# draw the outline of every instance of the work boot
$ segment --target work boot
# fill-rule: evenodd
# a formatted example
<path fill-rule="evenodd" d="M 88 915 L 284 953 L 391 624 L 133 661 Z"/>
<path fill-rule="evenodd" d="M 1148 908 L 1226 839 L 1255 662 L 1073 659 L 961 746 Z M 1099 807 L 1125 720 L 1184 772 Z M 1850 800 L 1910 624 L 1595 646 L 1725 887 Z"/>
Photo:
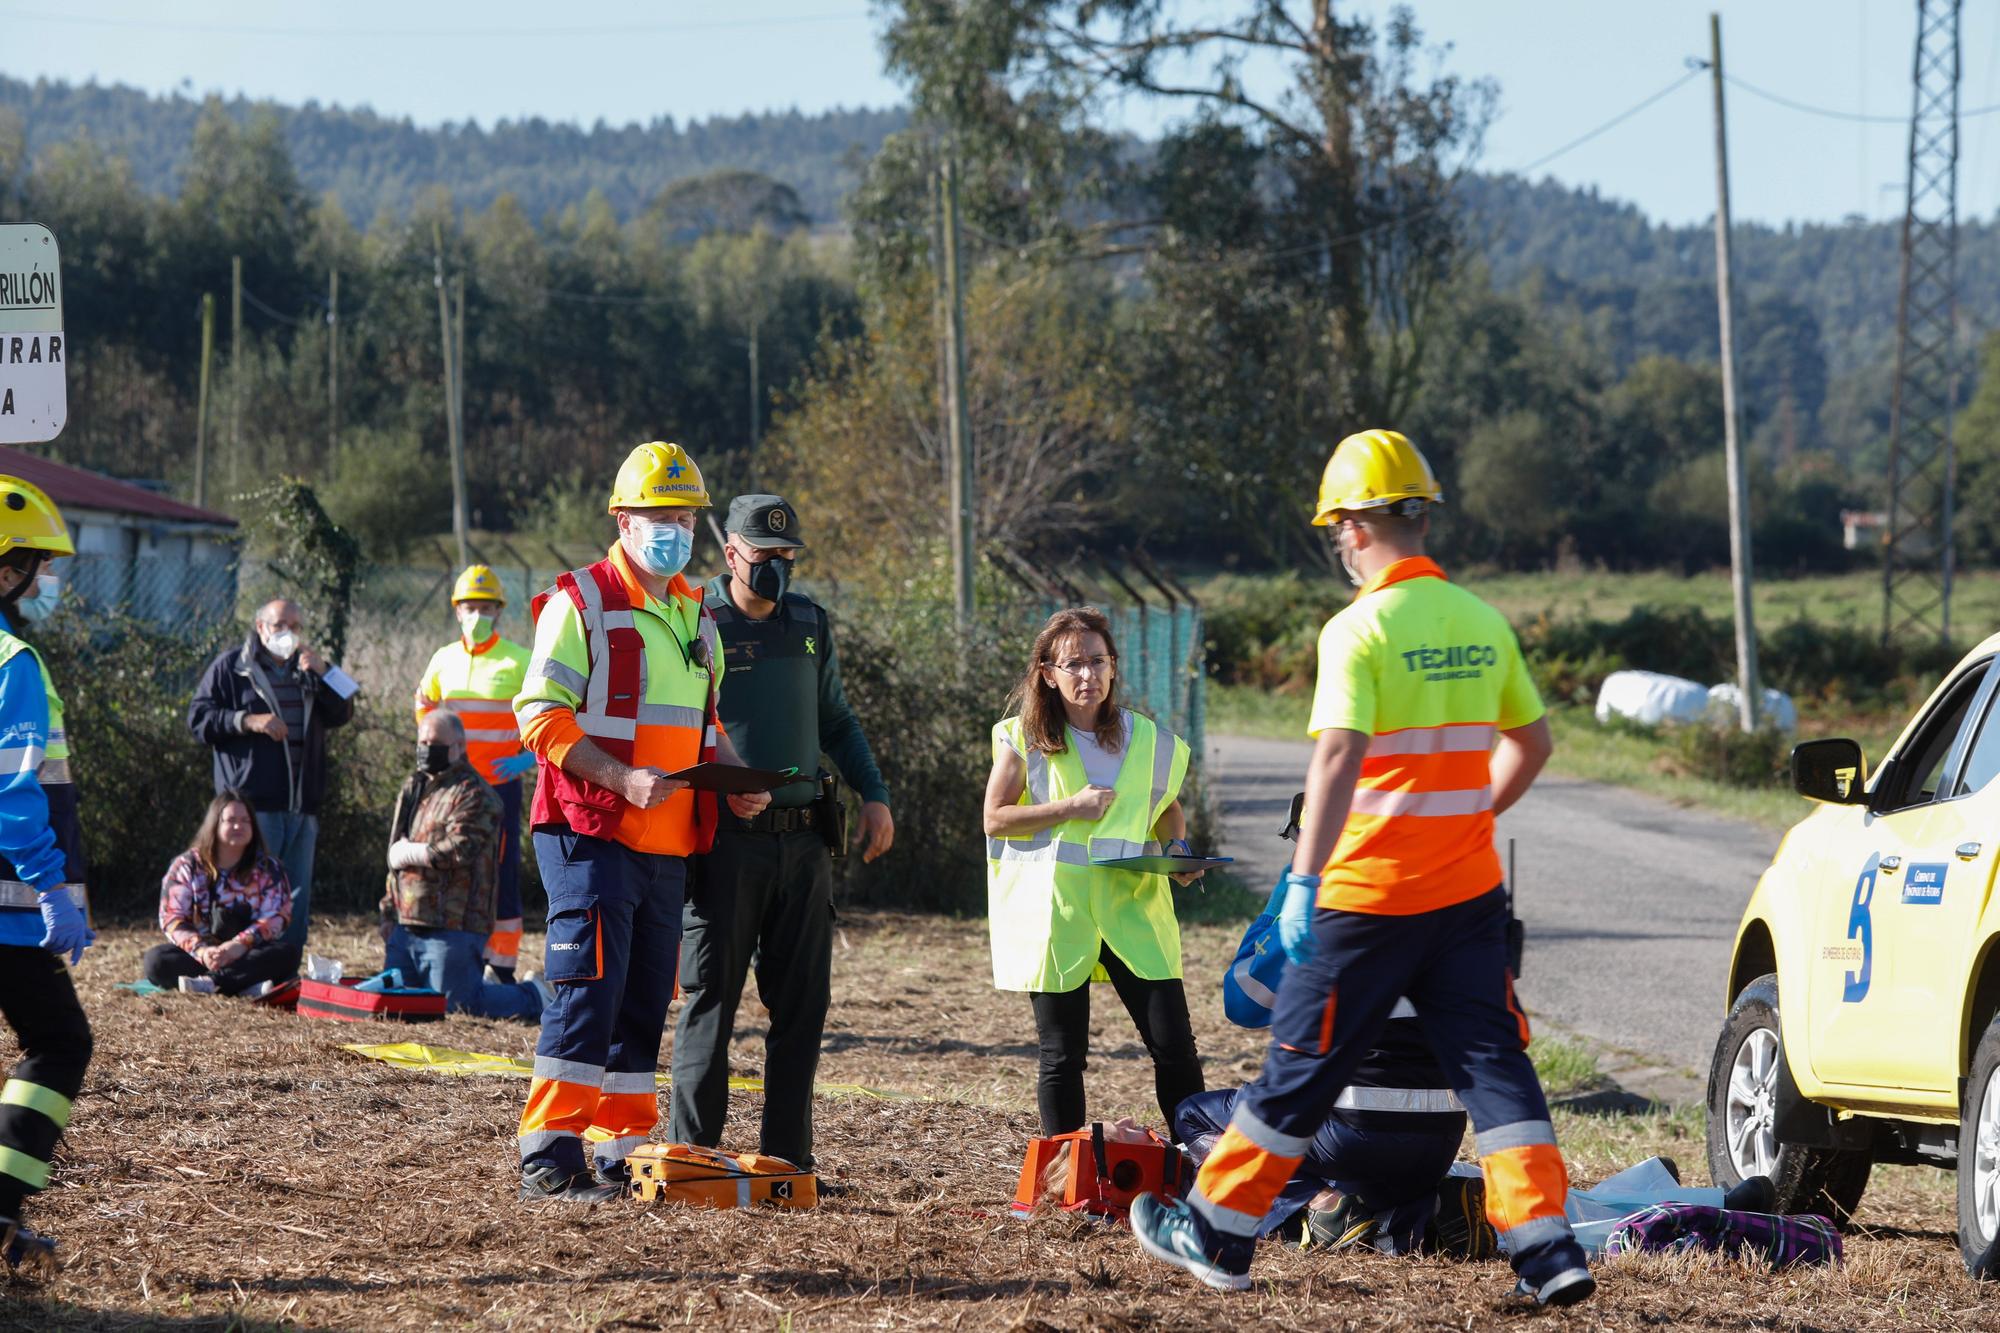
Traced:
<path fill-rule="evenodd" d="M 1135 1200 L 1130 1215 L 1131 1228 L 1143 1250 L 1153 1257 L 1183 1268 L 1211 1287 L 1223 1290 L 1246 1290 L 1250 1287 L 1249 1269 L 1254 1243 L 1250 1238 L 1234 1239 L 1217 1236 L 1184 1200 L 1169 1200 L 1148 1193 Z"/>
<path fill-rule="evenodd" d="M 1514 1291 L 1517 1296 L 1530 1297 L 1540 1306 L 1567 1306 L 1582 1302 L 1595 1292 L 1596 1282 L 1590 1271 L 1585 1253 L 1572 1237 L 1536 1247 L 1523 1255 L 1515 1256 L 1514 1266 L 1519 1279 Z"/>
<path fill-rule="evenodd" d="M 0 1217 L 0 1253 L 10 1274 L 38 1280 L 53 1277 L 57 1269 L 55 1241 L 34 1231 L 11 1218 Z"/>
<path fill-rule="evenodd" d="M 592 1205 L 618 1197 L 623 1191 L 621 1186 L 598 1181 L 590 1170 L 574 1171 L 552 1163 L 523 1167 L 520 1199 L 524 1202 L 555 1200 Z"/>
<path fill-rule="evenodd" d="M 629 1167 L 624 1160 L 608 1160 L 592 1156 L 592 1176 L 596 1183 L 615 1187 L 620 1193 L 629 1192 L 631 1180 Z"/>
<path fill-rule="evenodd" d="M 1352 1195 L 1342 1195 L 1331 1209 L 1306 1209 L 1305 1229 L 1300 1241 L 1300 1249 L 1343 1249 L 1367 1245 L 1373 1238 L 1377 1229 L 1376 1215 Z"/>
<path fill-rule="evenodd" d="M 506 985 L 516 984 L 516 969 L 510 966 L 506 968 L 496 964 L 488 964 L 486 970 L 490 981 L 495 984 Z"/>
<path fill-rule="evenodd" d="M 1497 1234 L 1485 1217 L 1484 1182 L 1478 1177 L 1447 1176 L 1438 1188 L 1431 1249 L 1440 1255 L 1471 1260 L 1481 1260 L 1493 1257 L 1498 1251 Z"/>

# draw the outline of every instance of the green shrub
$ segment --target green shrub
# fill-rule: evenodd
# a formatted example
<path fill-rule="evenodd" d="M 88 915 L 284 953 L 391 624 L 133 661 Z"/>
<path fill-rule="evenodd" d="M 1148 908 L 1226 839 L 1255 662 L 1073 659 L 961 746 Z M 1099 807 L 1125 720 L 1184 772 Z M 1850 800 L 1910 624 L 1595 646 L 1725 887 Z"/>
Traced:
<path fill-rule="evenodd" d="M 1762 788 L 1780 784 L 1785 773 L 1791 746 L 1790 738 L 1768 727 L 1747 734 L 1733 725 L 1704 723 L 1668 729 L 1666 738 L 1670 760 L 1687 775 L 1741 788 Z"/>
<path fill-rule="evenodd" d="M 992 763 L 990 734 L 1019 671 L 1040 614 L 1005 609 L 988 612 L 961 638 L 948 604 L 845 601 L 831 612 L 846 693 L 864 728 L 893 797 L 898 834 L 893 852 L 866 866 L 854 855 L 840 862 L 843 895 L 853 903 L 974 914 L 984 912 L 986 867 L 981 812 L 985 783 Z"/>
<path fill-rule="evenodd" d="M 195 742 L 186 727 L 186 711 L 200 674 L 221 643 L 196 643 L 138 620 L 93 618 L 88 622 L 65 612 L 29 635 L 45 657 L 58 693 L 63 700 L 85 845 L 91 866 L 89 879 L 93 909 L 101 919 L 145 919 L 157 912 L 160 881 L 169 861 L 188 845 L 213 791 L 209 751 Z"/>

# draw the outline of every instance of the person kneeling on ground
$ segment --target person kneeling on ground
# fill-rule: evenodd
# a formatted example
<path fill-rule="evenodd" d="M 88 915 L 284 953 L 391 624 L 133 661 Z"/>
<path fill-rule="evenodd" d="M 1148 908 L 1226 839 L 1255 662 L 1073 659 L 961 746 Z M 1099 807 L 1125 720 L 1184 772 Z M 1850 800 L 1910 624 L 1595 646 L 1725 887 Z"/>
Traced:
<path fill-rule="evenodd" d="M 262 983 L 286 981 L 298 972 L 301 948 L 284 941 L 292 910 L 291 885 L 284 869 L 266 850 L 249 802 L 235 789 L 226 789 L 212 799 L 190 847 L 172 861 L 161 883 L 159 921 L 169 943 L 152 946 L 142 964 L 146 981 L 171 990 L 184 978 L 212 978 L 212 990 L 235 996 Z"/>
<path fill-rule="evenodd" d="M 1258 1236 L 1281 1235 L 1309 1248 L 1365 1246 L 1391 1255 L 1424 1251 L 1480 1258 L 1494 1253 L 1493 1234 L 1484 1222 L 1481 1182 L 1446 1176 L 1466 1132 L 1466 1115 L 1426 1042 L 1408 1000 L 1403 1001 L 1306 1147 L 1301 1161 L 1259 1226 Z M 1235 1114 L 1242 1090 L 1222 1089 L 1195 1094 L 1180 1103 L 1174 1115 L 1174 1134 L 1197 1163 L 1204 1162 Z"/>
<path fill-rule="evenodd" d="M 485 944 L 493 925 L 501 838 L 502 800 L 467 761 L 464 724 L 452 712 L 428 713 L 418 726 L 419 767 L 399 792 L 392 826 L 387 891 L 381 905 L 386 968 L 400 969 L 407 984 L 427 986 L 444 993 L 448 1010 L 492 1018 L 525 1018 L 537 1021 L 552 993 L 543 982 L 490 983 L 483 980 Z"/>

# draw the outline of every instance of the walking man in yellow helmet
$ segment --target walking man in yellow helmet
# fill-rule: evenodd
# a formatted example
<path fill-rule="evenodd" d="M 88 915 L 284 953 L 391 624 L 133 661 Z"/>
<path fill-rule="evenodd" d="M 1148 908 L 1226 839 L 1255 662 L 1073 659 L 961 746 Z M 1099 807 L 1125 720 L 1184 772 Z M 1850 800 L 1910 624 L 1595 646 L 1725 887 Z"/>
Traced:
<path fill-rule="evenodd" d="M 45 568 L 51 559 L 75 553 L 61 513 L 39 488 L 13 477 L 0 477 L 0 696 L 0 1008 L 22 1052 L 0 1092 L 0 1256 L 8 1270 L 50 1271 L 55 1243 L 20 1224 L 23 1201 L 47 1185 L 56 1144 L 68 1122 L 92 1053 L 92 1035 L 68 971 L 95 939 L 84 912 L 85 865 L 76 792 L 70 777 L 61 700 L 38 653 L 18 635 L 53 610 L 60 584 Z"/>
<path fill-rule="evenodd" d="M 634 449 L 618 472 L 608 504 L 619 534 L 604 560 L 560 576 L 555 587 L 533 598 L 534 643 L 525 683 L 514 704 L 524 743 L 540 762 L 531 820 L 538 864 L 549 895 L 546 972 L 555 996 L 544 1012 L 530 1092 L 519 1127 L 523 1200 L 603 1201 L 623 1191 L 626 1157 L 646 1141 L 659 1115 L 655 1072 L 679 962 L 687 857 L 709 849 L 718 819 L 716 798 L 666 776 L 702 761 L 741 764 L 715 716 L 716 688 L 722 668 L 715 622 L 681 573 L 691 554 L 696 513 L 710 502 L 700 472 L 679 445 L 655 442 Z M 768 791 L 726 797 L 735 816 L 751 819 L 770 802 Z"/>
<path fill-rule="evenodd" d="M 1553 750 L 1549 729 L 1511 628 L 1498 612 L 1452 584 L 1424 551 L 1429 509 L 1444 497 L 1426 459 L 1398 432 L 1371 430 L 1343 439 L 1325 467 L 1314 524 L 1334 527 L 1341 562 L 1361 591 L 1323 628 L 1310 732 L 1316 738 L 1296 852 L 1284 888 L 1278 928 L 1289 963 L 1277 996 L 1265 1065 L 1243 1095 L 1186 1201 L 1140 1200 L 1132 1227 L 1146 1251 L 1224 1289 L 1245 1289 L 1257 1227 L 1289 1179 L 1330 1107 L 1404 995 L 1477 1132 L 1487 1214 L 1519 1277 L 1518 1292 L 1548 1306 L 1587 1299 L 1596 1285 L 1563 1212 L 1568 1182 L 1541 1087 L 1526 1054 L 1529 1032 L 1507 967 L 1506 908 L 1493 819 L 1524 795 Z"/>
<path fill-rule="evenodd" d="M 458 575 L 451 600 L 459 631 L 458 638 L 435 652 L 417 686 L 414 705 L 418 722 L 440 707 L 458 716 L 465 730 L 466 758 L 500 798 L 502 836 L 493 927 L 485 947 L 485 960 L 500 984 L 514 983 L 523 928 L 523 911 L 520 887 L 522 777 L 536 767 L 535 756 L 523 749 L 512 703 L 523 683 L 529 656 L 527 649 L 501 635 L 497 624 L 506 604 L 499 578 L 489 566 L 475 563 Z"/>

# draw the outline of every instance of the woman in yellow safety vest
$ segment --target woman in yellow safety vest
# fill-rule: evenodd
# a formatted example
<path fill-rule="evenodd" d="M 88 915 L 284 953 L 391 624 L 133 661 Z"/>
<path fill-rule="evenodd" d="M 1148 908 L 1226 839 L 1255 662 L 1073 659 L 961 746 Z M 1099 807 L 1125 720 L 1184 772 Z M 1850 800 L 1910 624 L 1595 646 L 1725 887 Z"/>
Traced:
<path fill-rule="evenodd" d="M 1092 607 L 1058 611 L 1037 634 L 1024 676 L 1008 700 L 1018 710 L 993 728 L 993 764 L 983 804 L 989 873 L 989 919 L 996 988 L 1029 993 L 1040 1045 L 1037 1102 L 1044 1134 L 1066 1133 L 1086 1123 L 1083 1075 L 1088 1057 L 1089 981 L 1108 979 L 1131 1016 L 1154 1063 L 1157 1098 L 1168 1127 L 1180 1101 L 1205 1087 L 1181 977 L 1180 939 L 1167 876 L 1093 864 L 1110 859 L 1186 849 L 1184 815 L 1178 798 L 1190 763 L 1188 743 L 1117 702 L 1117 656 L 1108 620 Z"/>

